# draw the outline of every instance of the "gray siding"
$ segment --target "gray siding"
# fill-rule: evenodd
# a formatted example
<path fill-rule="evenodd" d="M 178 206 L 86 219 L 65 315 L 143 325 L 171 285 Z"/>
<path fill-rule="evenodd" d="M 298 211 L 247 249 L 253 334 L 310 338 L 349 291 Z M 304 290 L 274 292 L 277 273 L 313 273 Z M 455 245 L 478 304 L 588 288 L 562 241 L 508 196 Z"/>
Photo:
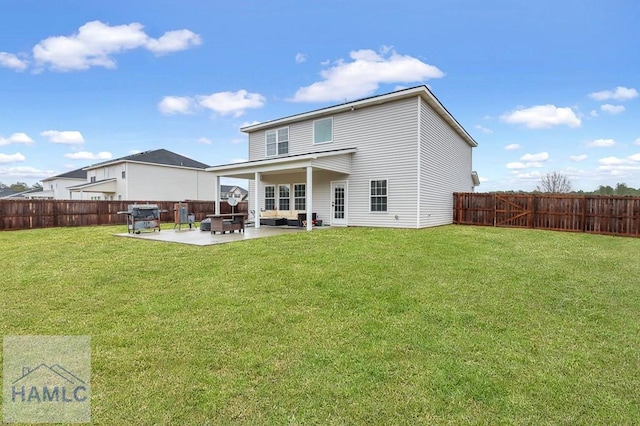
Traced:
<path fill-rule="evenodd" d="M 465 141 L 434 111 L 421 99 L 420 116 L 420 137 L 421 141 L 420 150 L 420 212 L 419 227 L 435 226 L 452 223 L 453 192 L 469 192 L 473 186 L 471 178 L 472 163 L 472 147 Z"/>

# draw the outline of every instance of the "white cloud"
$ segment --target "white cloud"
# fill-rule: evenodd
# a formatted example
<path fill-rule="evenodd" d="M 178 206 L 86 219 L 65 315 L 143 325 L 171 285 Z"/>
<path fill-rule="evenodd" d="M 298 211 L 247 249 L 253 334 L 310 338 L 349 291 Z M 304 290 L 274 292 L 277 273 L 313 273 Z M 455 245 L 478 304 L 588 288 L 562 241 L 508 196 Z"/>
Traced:
<path fill-rule="evenodd" d="M 193 46 L 197 46 L 201 44 L 201 37 L 189 30 L 183 29 L 181 30 L 169 31 L 157 39 L 148 39 L 145 47 L 149 50 L 157 54 L 165 54 L 185 50 Z"/>
<path fill-rule="evenodd" d="M 485 183 L 490 181 L 489 179 L 481 176 L 479 176 L 479 179 L 480 183 Z"/>
<path fill-rule="evenodd" d="M 33 167 L 23 166 L 21 167 L 0 167 L 0 177 L 7 179 L 41 179 L 49 177 L 55 174 L 55 171 L 51 170 L 41 170 Z"/>
<path fill-rule="evenodd" d="M 520 158 L 521 161 L 530 162 L 536 162 L 547 161 L 549 158 L 549 154 L 546 152 L 542 152 L 537 154 L 532 154 L 528 153 L 524 155 Z"/>
<path fill-rule="evenodd" d="M 297 63 L 303 63 L 307 61 L 307 55 L 303 53 L 297 53 L 295 57 L 296 64 Z"/>
<path fill-rule="evenodd" d="M 99 21 L 92 21 L 81 26 L 76 33 L 70 36 L 56 36 L 47 38 L 39 42 L 33 49 L 33 56 L 39 66 L 59 71 L 85 70 L 95 66 L 110 68 L 116 68 L 116 62 L 112 55 L 137 48 L 145 48 L 157 54 L 167 53 L 186 49 L 201 43 L 200 37 L 188 30 L 169 31 L 157 39 L 150 38 L 143 30 L 143 25 L 139 23 L 133 23 L 125 25 L 110 26 Z"/>
<path fill-rule="evenodd" d="M 66 158 L 76 160 L 107 160 L 112 158 L 112 154 L 108 152 L 104 151 L 100 152 L 96 154 L 90 152 L 84 151 L 81 151 L 73 153 L 68 153 L 64 155 Z"/>
<path fill-rule="evenodd" d="M 26 69 L 28 65 L 27 62 L 19 58 L 15 54 L 4 52 L 0 52 L 0 67 L 3 67 L 13 69 L 17 71 L 22 71 Z"/>
<path fill-rule="evenodd" d="M 21 162 L 26 160 L 25 156 L 18 152 L 14 154 L 4 154 L 0 153 L 0 163 L 8 163 Z"/>
<path fill-rule="evenodd" d="M 570 160 L 576 162 L 581 162 L 587 159 L 589 157 L 585 154 L 581 154 L 583 155 L 573 155 L 569 157 Z"/>
<path fill-rule="evenodd" d="M 537 171 L 531 171 L 533 172 L 520 173 L 516 173 L 516 177 L 520 179 L 527 180 L 537 180 L 541 178 L 542 177 L 542 173 Z"/>
<path fill-rule="evenodd" d="M 593 117 L 598 117 L 599 115 L 597 111 L 596 110 L 592 110 L 590 113 L 590 116 Z"/>
<path fill-rule="evenodd" d="M 570 107 L 558 107 L 554 105 L 548 104 L 546 105 L 541 105 L 528 108 L 522 108 L 502 115 L 501 118 L 505 122 L 513 124 L 524 124 L 526 127 L 534 129 L 547 128 L 560 125 L 566 125 L 570 127 L 580 127 L 581 121 Z"/>
<path fill-rule="evenodd" d="M 632 99 L 638 97 L 639 94 L 637 90 L 633 88 L 628 88 L 619 86 L 612 90 L 607 90 L 598 92 L 590 93 L 589 96 L 593 99 L 599 101 L 612 100 L 623 101 Z"/>
<path fill-rule="evenodd" d="M 198 139 L 197 142 L 201 144 L 210 145 L 213 143 L 210 139 L 205 137 L 202 137 Z"/>
<path fill-rule="evenodd" d="M 538 168 L 543 167 L 543 166 L 542 162 L 511 162 L 506 164 L 506 168 L 509 169 L 519 169 Z"/>
<path fill-rule="evenodd" d="M 233 158 L 235 159 L 231 159 L 231 163 L 243 163 L 248 161 L 247 159 L 243 158 Z"/>
<path fill-rule="evenodd" d="M 475 128 L 480 131 L 484 133 L 489 134 L 490 134 L 494 132 L 492 130 L 481 125 L 476 125 Z"/>
<path fill-rule="evenodd" d="M 35 143 L 26 133 L 21 132 L 17 132 L 12 134 L 9 138 L 4 138 L 0 136 L 0 146 L 8 145 L 12 143 L 16 143 L 28 145 Z"/>
<path fill-rule="evenodd" d="M 625 111 L 625 107 L 621 105 L 602 104 L 600 108 L 601 110 L 610 114 L 618 114 Z"/>
<path fill-rule="evenodd" d="M 505 150 L 514 150 L 521 149 L 521 147 L 520 145 L 516 143 L 511 143 L 513 144 L 509 144 L 504 147 Z"/>
<path fill-rule="evenodd" d="M 640 161 L 640 154 L 635 154 L 627 158 L 609 157 L 601 158 L 599 161 L 600 165 L 595 169 L 599 172 L 603 172 L 615 176 L 622 176 L 628 174 L 628 172 L 633 171 L 640 170 L 640 165 L 636 162 Z"/>
<path fill-rule="evenodd" d="M 187 97 L 169 96 L 165 96 L 158 105 L 158 108 L 161 113 L 165 115 L 184 114 L 190 114 L 193 112 L 194 102 L 191 98 Z"/>
<path fill-rule="evenodd" d="M 236 92 L 224 92 L 214 93 L 210 95 L 197 96 L 197 100 L 199 105 L 221 115 L 233 115 L 236 117 L 243 115 L 246 109 L 250 109 L 261 108 L 265 103 L 265 97 L 257 93 L 250 93 L 245 90 L 240 90 Z"/>
<path fill-rule="evenodd" d="M 443 77 L 445 74 L 435 66 L 425 63 L 414 57 L 399 54 L 389 47 L 383 47 L 380 53 L 365 49 L 350 52 L 350 62 L 342 59 L 335 61 L 333 66 L 319 72 L 323 80 L 298 89 L 291 101 L 296 102 L 312 102 L 341 101 L 369 96 L 377 90 L 380 84 L 423 82 L 429 79 Z"/>
<path fill-rule="evenodd" d="M 640 145 L 640 138 L 637 138 L 634 143 L 636 145 Z"/>
<path fill-rule="evenodd" d="M 616 165 L 623 164 L 628 162 L 627 160 L 618 158 L 613 156 L 609 156 L 611 157 L 607 157 L 599 159 L 599 163 L 602 165 Z"/>
<path fill-rule="evenodd" d="M 588 147 L 611 147 L 615 145 L 615 141 L 612 139 L 597 139 L 589 142 L 587 144 Z"/>
<path fill-rule="evenodd" d="M 50 142 L 54 143 L 65 144 L 84 144 L 84 139 L 80 131 L 67 131 L 49 130 L 47 131 L 41 132 L 41 136 L 49 138 Z"/>

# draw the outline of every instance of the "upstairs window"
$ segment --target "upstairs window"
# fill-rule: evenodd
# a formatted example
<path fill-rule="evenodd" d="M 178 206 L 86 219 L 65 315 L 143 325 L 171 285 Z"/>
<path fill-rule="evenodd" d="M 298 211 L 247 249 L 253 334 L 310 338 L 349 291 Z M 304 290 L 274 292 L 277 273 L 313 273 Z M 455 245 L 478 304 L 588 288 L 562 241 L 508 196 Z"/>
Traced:
<path fill-rule="evenodd" d="M 332 142 L 333 138 L 333 117 L 313 121 L 314 144 L 319 144 Z"/>
<path fill-rule="evenodd" d="M 266 132 L 266 155 L 268 156 L 283 155 L 288 154 L 289 128 L 285 127 L 280 129 L 270 130 Z"/>
<path fill-rule="evenodd" d="M 387 180 L 371 180 L 370 183 L 370 212 L 387 212 Z"/>

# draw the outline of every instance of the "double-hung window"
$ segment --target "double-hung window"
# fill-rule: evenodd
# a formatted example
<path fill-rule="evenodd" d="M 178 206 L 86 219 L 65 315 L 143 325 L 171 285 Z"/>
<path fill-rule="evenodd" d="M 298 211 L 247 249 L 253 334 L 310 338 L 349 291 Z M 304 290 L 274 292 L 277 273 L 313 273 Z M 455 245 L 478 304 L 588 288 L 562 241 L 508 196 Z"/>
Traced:
<path fill-rule="evenodd" d="M 314 144 L 328 143 L 333 141 L 333 117 L 321 119 L 313 122 L 313 132 Z"/>
<path fill-rule="evenodd" d="M 265 210 L 275 210 L 275 186 L 271 185 L 269 185 L 264 187 L 265 193 L 265 200 L 264 198 L 265 203 L 264 206 Z"/>
<path fill-rule="evenodd" d="M 306 184 L 294 184 L 294 210 L 306 210 Z"/>
<path fill-rule="evenodd" d="M 279 209 L 282 210 L 290 210 L 290 186 L 288 185 L 279 185 Z"/>
<path fill-rule="evenodd" d="M 388 199 L 387 198 L 387 180 L 370 180 L 370 212 L 386 212 L 387 210 Z"/>
<path fill-rule="evenodd" d="M 288 154 L 289 132 L 289 127 L 283 128 L 266 131 L 266 155 L 268 156 L 283 155 Z"/>

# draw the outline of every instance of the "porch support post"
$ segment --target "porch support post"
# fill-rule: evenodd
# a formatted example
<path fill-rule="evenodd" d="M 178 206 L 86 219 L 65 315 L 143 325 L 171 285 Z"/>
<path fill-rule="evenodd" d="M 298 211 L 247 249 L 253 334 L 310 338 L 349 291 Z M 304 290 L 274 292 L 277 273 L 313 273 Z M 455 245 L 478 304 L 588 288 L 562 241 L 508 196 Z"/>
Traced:
<path fill-rule="evenodd" d="M 216 174 L 215 179 L 215 187 L 214 194 L 215 200 L 214 204 L 215 208 L 215 214 L 221 214 L 220 209 L 220 176 Z"/>
<path fill-rule="evenodd" d="M 308 165 L 306 168 L 306 215 L 307 221 L 306 230 L 310 232 L 313 228 L 313 222 L 312 218 L 313 212 L 313 205 L 312 201 L 313 197 L 313 175 L 312 177 L 313 167 Z"/>
<path fill-rule="evenodd" d="M 255 221 L 254 226 L 256 229 L 260 229 L 260 214 L 261 210 L 260 197 L 260 190 L 261 172 L 255 172 L 254 181 L 255 185 L 254 202 L 255 206 L 254 221 Z"/>

